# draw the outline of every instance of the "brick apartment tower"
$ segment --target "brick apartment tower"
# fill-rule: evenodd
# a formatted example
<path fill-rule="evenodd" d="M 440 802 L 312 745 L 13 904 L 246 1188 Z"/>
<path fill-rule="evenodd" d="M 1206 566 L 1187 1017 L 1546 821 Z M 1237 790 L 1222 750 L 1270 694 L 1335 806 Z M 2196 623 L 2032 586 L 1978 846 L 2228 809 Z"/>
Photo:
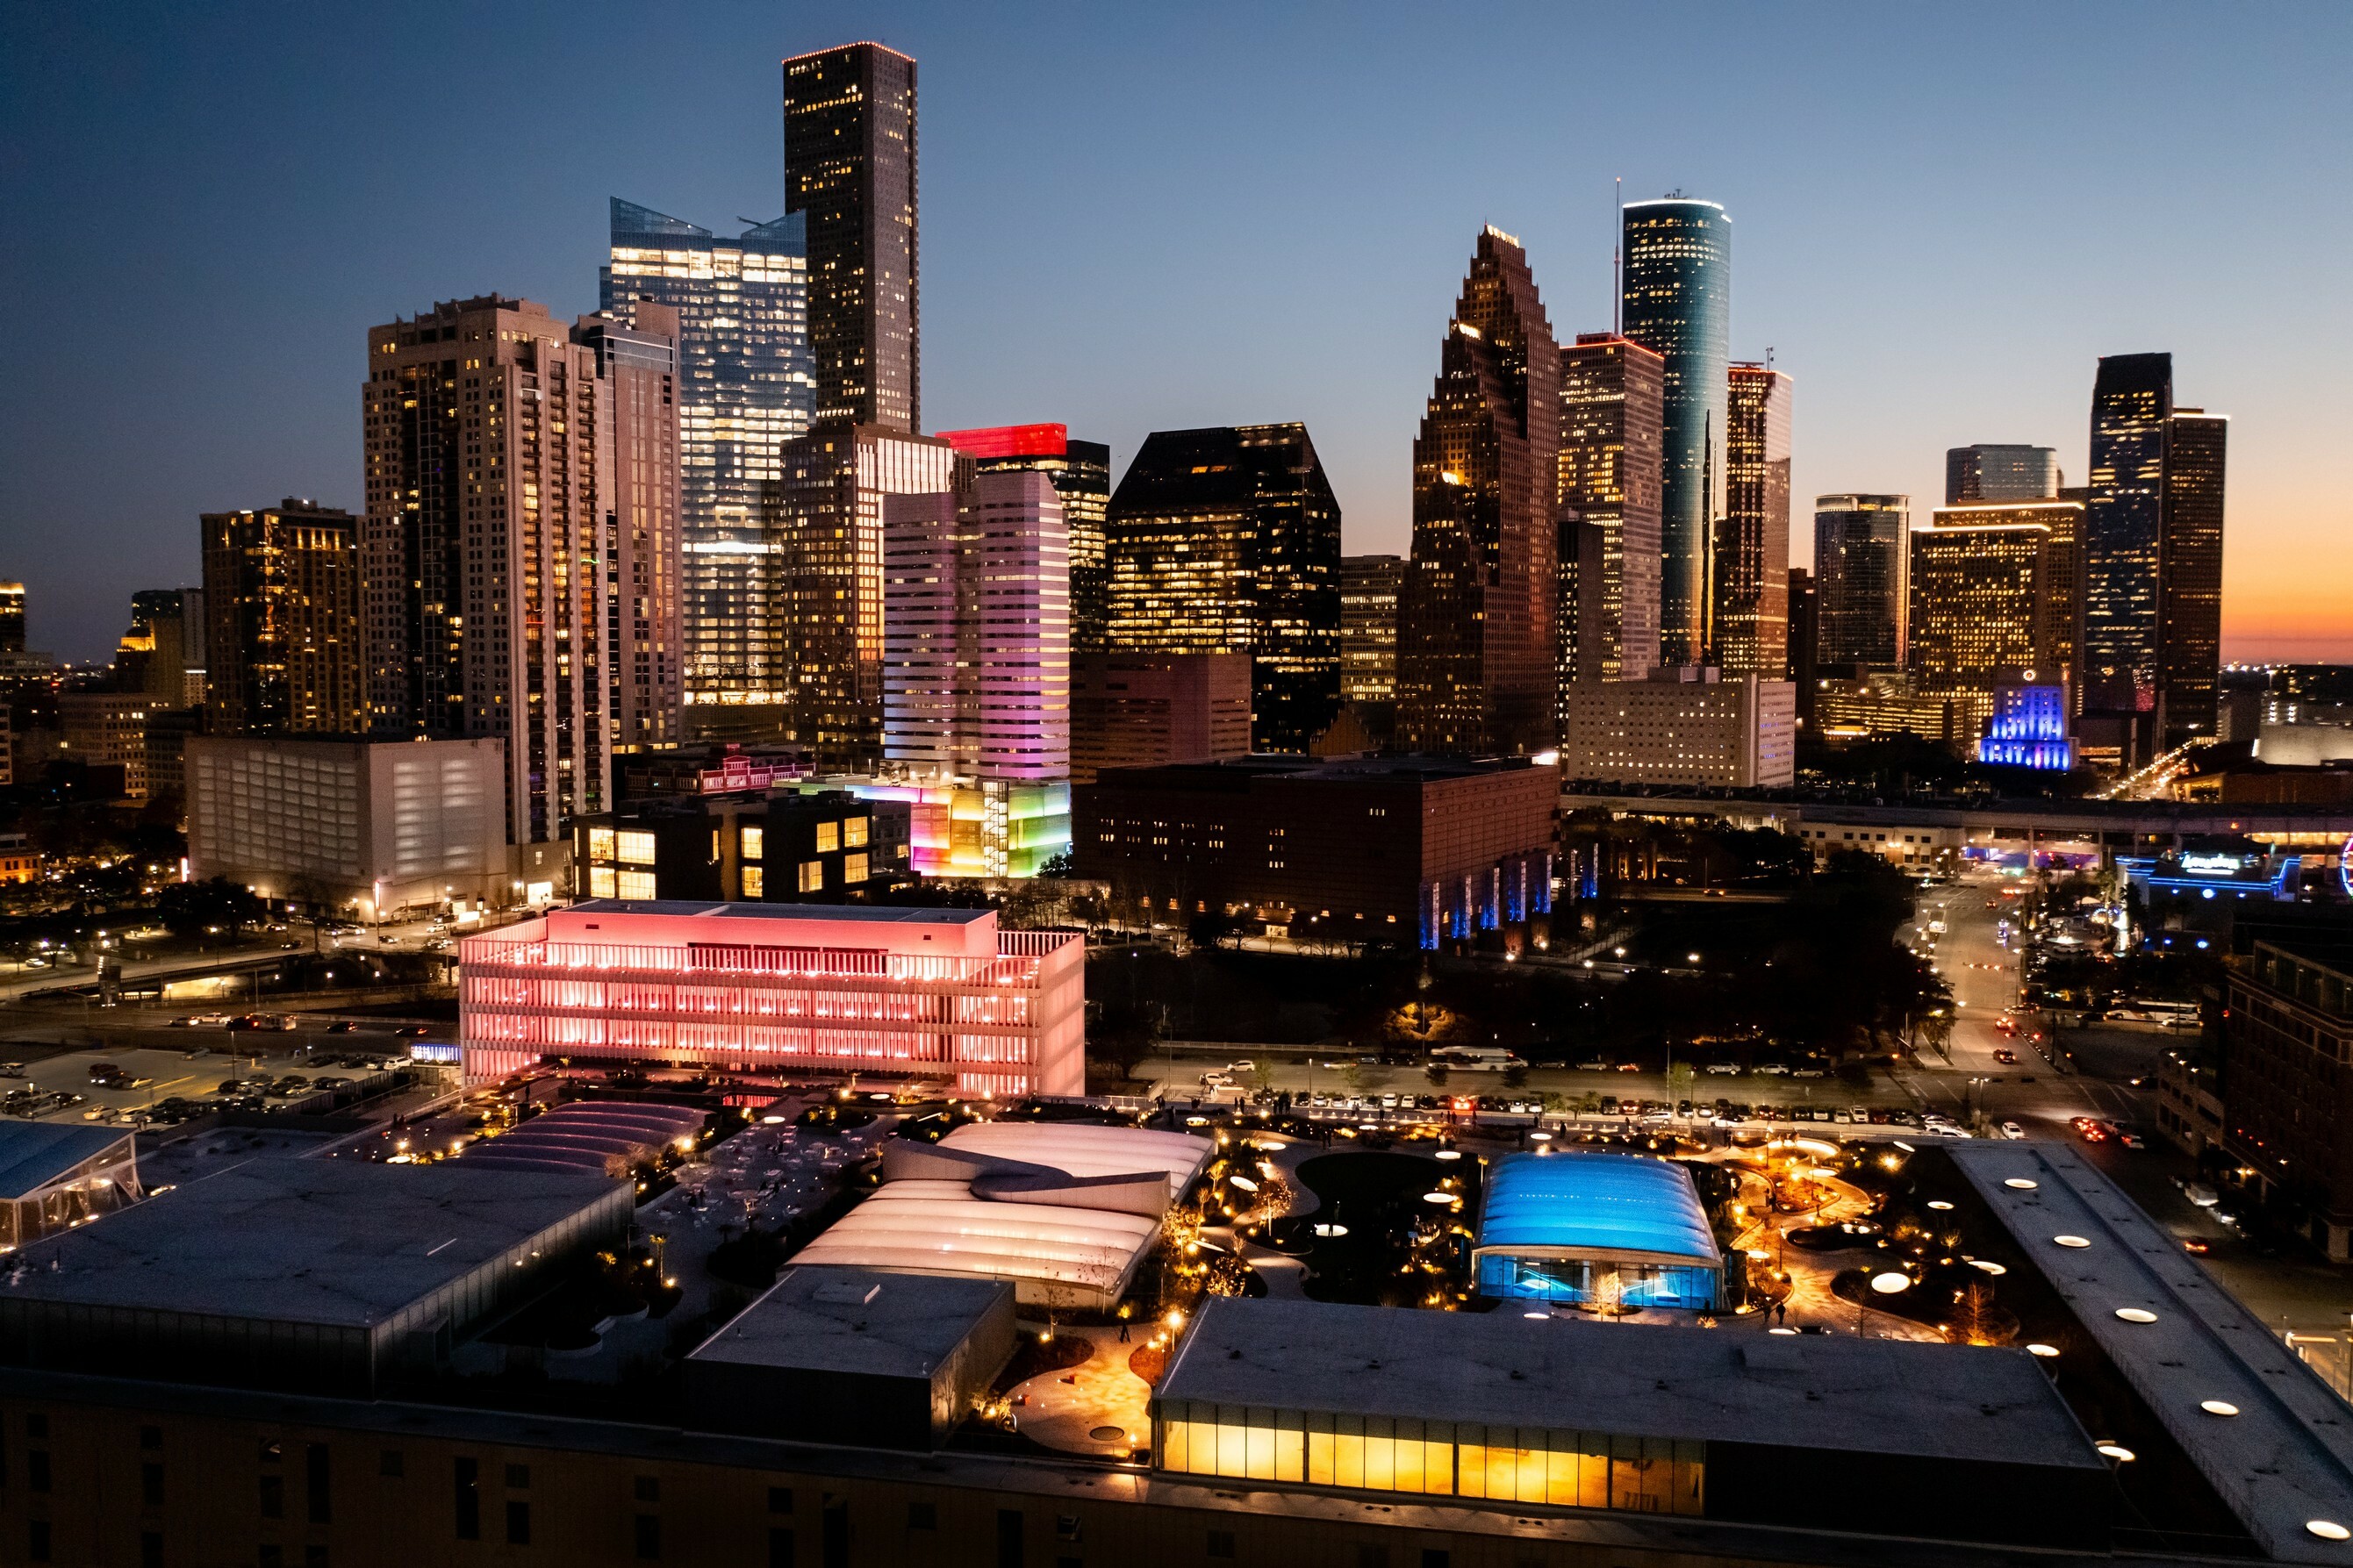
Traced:
<path fill-rule="evenodd" d="M 1491 226 L 1482 231 L 1442 350 L 1441 368 L 1414 447 L 1412 558 L 1400 610 L 1398 741 L 1407 750 L 1452 755 L 1530 753 L 1549 748 L 1556 739 L 1556 612 L 1560 356 L 1519 242 Z"/>

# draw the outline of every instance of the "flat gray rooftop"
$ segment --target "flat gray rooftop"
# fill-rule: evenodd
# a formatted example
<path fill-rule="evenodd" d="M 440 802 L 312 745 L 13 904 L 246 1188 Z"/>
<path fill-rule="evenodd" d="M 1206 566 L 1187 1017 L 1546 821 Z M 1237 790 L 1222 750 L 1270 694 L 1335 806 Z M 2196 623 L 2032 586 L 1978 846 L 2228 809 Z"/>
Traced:
<path fill-rule="evenodd" d="M 2071 1146 L 2053 1142 L 1972 1141 L 1943 1147 L 2029 1258 L 2265 1552 L 2279 1561 L 2353 1564 L 2353 1542 L 2325 1541 L 2306 1528 L 2315 1520 L 2353 1528 L 2353 1412 L 2116 1187 Z M 2210 1413 L 2207 1401 L 2236 1408 L 2235 1415 Z M 2119 1309 L 2151 1318 L 2147 1322 L 2119 1319 Z"/>
<path fill-rule="evenodd" d="M 766 902 L 733 902 L 674 900 L 628 900 L 598 899 L 565 906 L 568 913 L 646 914 L 786 920 L 814 920 L 881 924 L 885 923 L 964 925 L 994 916 L 992 910 L 853 905 L 806 905 Z"/>
<path fill-rule="evenodd" d="M 1187 1399 L 1300 1411 L 1599 1430 L 1615 1434 L 2075 1468 L 2105 1467 L 2073 1415 L 2026 1352 L 1827 1336 L 1778 1336 L 1745 1331 L 1531 1320 L 1508 1308 L 1473 1314 L 1283 1300 L 1209 1300 L 1156 1392 L 1158 1400 Z"/>
<path fill-rule="evenodd" d="M 350 1159 L 256 1158 L 183 1184 L 99 1220 L 26 1246 L 0 1272 L 0 1299 L 361 1327 L 374 1324 L 606 1200 L 625 1184 L 601 1176 L 470 1168 L 462 1160 L 406 1167 Z"/>
<path fill-rule="evenodd" d="M 883 1376 L 928 1379 L 1000 1300 L 1009 1313 L 1013 1287 L 1006 1281 L 891 1273 L 824 1266 L 805 1266 L 788 1269 L 770 1290 L 692 1352 L 690 1360 Z"/>

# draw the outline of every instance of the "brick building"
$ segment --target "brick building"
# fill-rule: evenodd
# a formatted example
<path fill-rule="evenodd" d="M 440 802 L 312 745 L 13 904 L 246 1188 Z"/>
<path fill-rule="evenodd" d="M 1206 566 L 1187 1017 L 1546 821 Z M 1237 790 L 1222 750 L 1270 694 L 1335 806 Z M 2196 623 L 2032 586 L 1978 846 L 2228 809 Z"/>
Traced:
<path fill-rule="evenodd" d="M 2353 1258 L 2353 924 L 2338 924 L 2262 938 L 2229 971 L 2222 1076 L 2223 1144 L 2257 1195 L 2291 1204 L 2307 1217 L 2312 1237 L 2334 1261 Z"/>

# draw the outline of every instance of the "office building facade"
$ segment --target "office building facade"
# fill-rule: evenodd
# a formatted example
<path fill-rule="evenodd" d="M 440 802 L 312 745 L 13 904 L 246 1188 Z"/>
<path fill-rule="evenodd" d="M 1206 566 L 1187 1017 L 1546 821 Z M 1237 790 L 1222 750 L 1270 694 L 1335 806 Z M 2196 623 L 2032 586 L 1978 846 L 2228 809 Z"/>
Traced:
<path fill-rule="evenodd" d="M 1570 722 L 1562 749 L 1561 772 L 1568 779 L 1747 788 L 1787 786 L 1794 781 L 1795 695 L 1789 682 L 1750 675 L 1723 679 L 1712 668 L 1661 667 L 1641 682 L 1579 682 L 1570 692 Z"/>
<path fill-rule="evenodd" d="M 1658 353 L 1615 333 L 1585 333 L 1561 350 L 1558 563 L 1561 585 L 1556 627 L 1557 680 L 1641 679 L 1658 660 L 1664 360 Z"/>
<path fill-rule="evenodd" d="M 1561 359 L 1521 246 L 1492 225 L 1482 232 L 1441 351 L 1441 366 L 1413 447 L 1412 553 L 1401 607 L 1397 738 L 1407 750 L 1449 755 L 1529 754 L 1550 748 L 1556 737 L 1559 387 Z"/>
<path fill-rule="evenodd" d="M 808 262 L 808 332 L 815 380 L 816 417 L 920 431 L 919 258 L 915 61 L 876 43 L 860 43 L 787 58 L 783 63 L 786 213 L 805 219 Z"/>
<path fill-rule="evenodd" d="M 2055 448 L 2025 445 L 1979 444 L 1947 449 L 1945 502 L 1948 505 L 1970 502 L 2021 502 L 2057 498 L 2063 481 Z"/>
<path fill-rule="evenodd" d="M 604 537 L 609 679 L 607 700 L 615 753 L 669 749 L 681 743 L 686 645 L 683 624 L 685 560 L 681 483 L 681 426 L 676 310 L 640 300 L 633 313 L 635 327 L 603 316 L 585 318 L 574 333 L 596 356 L 601 393 L 597 400 L 599 460 L 596 478 Z"/>
<path fill-rule="evenodd" d="M 22 581 L 0 580 L 0 655 L 22 654 L 26 651 L 26 589 Z"/>
<path fill-rule="evenodd" d="M 2094 385 L 2085 520 L 2084 636 L 2079 705 L 2084 711 L 2132 720 L 2155 709 L 2160 619 L 2159 589 L 2168 425 L 2173 411 L 2170 354 L 2150 353 L 2102 357 Z"/>
<path fill-rule="evenodd" d="M 366 698 L 362 651 L 360 518 L 301 498 L 286 498 L 278 507 L 202 515 L 204 642 L 208 722 L 214 734 L 352 733 L 365 728 Z"/>
<path fill-rule="evenodd" d="M 1814 587 L 1817 600 L 1817 661 L 1820 666 L 1853 665 L 1880 668 L 1900 668 L 1905 657 L 1909 591 L 1909 498 L 1902 495 L 1846 494 L 1818 496 L 1815 505 Z"/>
<path fill-rule="evenodd" d="M 579 1061 L 686 1063 L 754 1070 L 874 1074 L 946 1084 L 969 1096 L 1083 1093 L 1084 935 L 1074 931 L 998 931 L 994 910 L 594 900 L 460 942 L 460 1042 L 468 1081 L 496 1080 L 554 1054 Z"/>
<path fill-rule="evenodd" d="M 681 900 L 827 903 L 863 898 L 911 879 L 910 805 L 899 801 L 868 802 L 843 789 L 809 793 L 752 791 L 649 800 L 600 816 L 574 819 L 575 856 L 588 897 L 637 902 Z"/>
<path fill-rule="evenodd" d="M 676 552 L 676 402 L 661 400 L 665 337 L 592 315 L 567 328 L 535 302 L 488 296 L 438 304 L 431 311 L 370 330 L 370 374 L 364 390 L 367 509 L 361 531 L 362 624 L 366 650 L 366 728 L 378 736 L 505 738 L 507 841 L 515 847 L 568 845 L 567 817 L 603 810 L 610 795 L 617 597 L 665 593 L 665 605 L 628 607 L 632 640 L 642 619 L 650 643 L 678 623 L 676 570 L 638 564 Z M 624 516 L 635 529 L 655 515 L 670 521 L 667 542 L 633 540 L 625 552 L 611 532 Z M 613 449 L 624 438 L 636 447 L 624 461 Z M 616 488 L 626 474 L 638 493 L 625 496 Z"/>
<path fill-rule="evenodd" d="M 1070 557 L 1070 639 L 1072 652 L 1099 650 L 1106 647 L 1108 573 L 1105 557 L 1104 524 L 1110 492 L 1110 452 L 1105 444 L 1071 439 L 1063 424 L 1045 424 L 937 432 L 937 436 L 970 459 L 978 472 L 1034 471 L 1047 475 L 1060 503 Z"/>
<path fill-rule="evenodd" d="M 611 203 L 609 261 L 600 271 L 600 311 L 614 321 L 638 327 L 640 303 L 660 306 L 676 316 L 683 688 L 691 719 L 725 727 L 725 708 L 772 717 L 788 698 L 774 646 L 776 565 L 762 527 L 762 493 L 780 478 L 783 447 L 807 432 L 812 418 L 814 383 L 808 347 L 807 251 L 802 214 L 749 227 L 733 240 L 616 197 Z"/>
<path fill-rule="evenodd" d="M 1341 564 L 1341 689 L 1344 701 L 1386 709 L 1393 707 L 1397 693 L 1399 608 L 1407 565 L 1406 558 L 1393 555 L 1344 556 Z"/>
<path fill-rule="evenodd" d="M 160 710 L 201 706 L 205 697 L 206 627 L 202 588 L 138 590 L 133 594 L 132 625 L 119 642 L 115 661 L 115 681 L 119 689 L 136 689 L 152 698 Z"/>
<path fill-rule="evenodd" d="M 1109 640 L 1113 652 L 1150 654 L 1246 653 L 1253 660 L 1253 747 L 1267 752 L 1303 752 L 1333 721 L 1340 704 L 1341 512 L 1303 424 L 1288 424 L 1153 432 L 1120 481 L 1106 515 Z"/>
<path fill-rule="evenodd" d="M 1788 580 L 1788 626 L 1786 673 L 1795 693 L 1797 717 L 1801 727 L 1810 723 L 1819 651 L 1819 600 L 1811 571 L 1792 566 Z"/>
<path fill-rule="evenodd" d="M 1071 683 L 1071 784 L 1090 784 L 1102 770 L 1221 760 L 1249 755 L 1251 750 L 1251 659 L 1240 653 L 1188 654 L 1080 653 L 1072 655 Z"/>
<path fill-rule="evenodd" d="M 1069 778 L 1071 741 L 1068 547 L 1060 499 L 1047 474 L 1024 470 L 980 472 L 962 458 L 946 492 L 888 496 L 883 502 L 884 756 L 920 770 L 987 781 L 1035 783 Z"/>
<path fill-rule="evenodd" d="M 264 898 L 326 906 L 372 922 L 453 904 L 481 909 L 554 897 L 555 887 L 512 888 L 505 837 L 503 742 L 494 738 L 371 742 L 354 738 L 237 737 L 216 735 L 188 737 L 184 751 L 191 876 L 198 880 L 221 876 L 251 887 Z"/>
<path fill-rule="evenodd" d="M 867 766 L 881 755 L 883 727 L 884 601 L 884 498 L 894 495 L 937 495 L 951 489 L 956 456 L 946 443 L 889 427 L 828 420 L 784 451 L 782 477 L 764 503 L 764 530 L 777 567 L 775 638 L 787 700 L 778 719 L 783 738 L 809 747 L 823 760 L 835 765 Z"/>
<path fill-rule="evenodd" d="M 2051 534 L 2046 525 L 1978 515 L 2001 509 L 1940 509 L 1933 514 L 1934 526 L 1910 534 L 1908 662 L 1923 689 L 1934 691 L 1958 689 L 1990 690 L 2000 681 L 2035 683 L 2052 664 L 2052 618 L 2057 605 L 2051 588 Z"/>
<path fill-rule="evenodd" d="M 1292 938 L 1428 947 L 1531 920 L 1548 909 L 1558 770 L 1521 760 L 1454 763 L 1424 758 L 1331 760 L 1257 757 L 1227 763 L 1111 771 L 1078 795 L 1072 849 L 1081 875 L 1111 882 L 1113 903 L 1124 921 L 1180 926 L 1205 912 L 1248 919 L 1286 931 Z"/>
<path fill-rule="evenodd" d="M 1662 356 L 1661 596 L 1659 659 L 1669 664 L 1696 664 L 1705 658 L 1707 603 L 1712 577 L 1708 557 L 1715 522 L 1725 514 L 1728 393 L 1731 219 L 1715 203 L 1674 197 L 1628 204 L 1622 211 L 1621 331 Z"/>
<path fill-rule="evenodd" d="M 2219 726 L 2218 698 L 2228 418 L 2194 408 L 2177 408 L 2168 423 L 2163 525 L 2160 542 L 2159 633 L 2157 700 L 2159 742 L 2168 750 L 2193 739 L 2216 737 Z"/>
<path fill-rule="evenodd" d="M 59 755 L 96 769 L 121 769 L 122 795 L 143 801 L 149 795 L 147 732 L 151 718 L 163 707 L 142 692 L 101 690 L 63 690 L 55 697 L 59 735 Z"/>
<path fill-rule="evenodd" d="M 1791 495 L 1790 489 L 1792 378 L 1763 364 L 1743 363 L 1728 368 L 1725 510 L 1716 529 L 1712 552 L 1708 618 L 1711 660 L 1729 676 L 1751 674 L 1778 680 L 1787 666 L 1788 567 Z"/>

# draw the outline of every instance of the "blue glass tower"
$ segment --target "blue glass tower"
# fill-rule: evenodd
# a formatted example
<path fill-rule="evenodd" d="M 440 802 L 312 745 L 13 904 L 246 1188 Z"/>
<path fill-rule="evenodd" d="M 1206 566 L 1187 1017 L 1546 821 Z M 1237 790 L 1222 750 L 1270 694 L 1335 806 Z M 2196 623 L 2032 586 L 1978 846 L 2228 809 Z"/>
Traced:
<path fill-rule="evenodd" d="M 1714 576 L 1708 556 L 1715 521 L 1725 516 L 1725 436 L 1728 413 L 1728 374 L 1730 220 L 1717 203 L 1672 196 L 1626 205 L 1623 210 L 1622 334 L 1662 355 L 1664 365 L 1659 662 L 1669 665 L 1704 662 L 1710 650 L 1708 586 Z"/>

